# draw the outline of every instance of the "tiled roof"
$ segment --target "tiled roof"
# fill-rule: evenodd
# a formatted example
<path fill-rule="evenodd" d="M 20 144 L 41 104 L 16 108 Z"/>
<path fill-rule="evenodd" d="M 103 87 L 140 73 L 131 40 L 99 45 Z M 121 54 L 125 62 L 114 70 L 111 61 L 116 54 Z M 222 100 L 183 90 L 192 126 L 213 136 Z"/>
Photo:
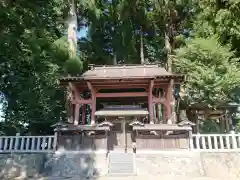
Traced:
<path fill-rule="evenodd" d="M 122 65 L 123 66 L 104 66 L 94 67 L 90 70 L 86 71 L 82 76 L 84 79 L 101 78 L 127 78 L 136 77 L 134 78 L 140 77 L 138 78 L 146 77 L 165 76 L 171 76 L 172 74 L 166 71 L 165 68 L 161 67 L 160 67 L 157 65 L 130 65 L 126 66 Z"/>
<path fill-rule="evenodd" d="M 139 65 L 118 65 L 112 66 L 114 65 L 108 66 L 93 66 L 95 65 L 90 66 L 90 70 L 87 71 L 80 76 L 76 77 L 64 77 L 59 80 L 63 81 L 67 81 L 70 80 L 75 81 L 84 80 L 105 79 L 123 79 L 140 78 L 138 79 L 147 78 L 156 78 L 154 77 L 171 78 L 177 77 L 184 80 L 183 75 L 172 74 L 172 73 L 167 72 L 165 68 L 161 67 L 157 64 L 149 64 L 143 65 L 137 64 Z"/>

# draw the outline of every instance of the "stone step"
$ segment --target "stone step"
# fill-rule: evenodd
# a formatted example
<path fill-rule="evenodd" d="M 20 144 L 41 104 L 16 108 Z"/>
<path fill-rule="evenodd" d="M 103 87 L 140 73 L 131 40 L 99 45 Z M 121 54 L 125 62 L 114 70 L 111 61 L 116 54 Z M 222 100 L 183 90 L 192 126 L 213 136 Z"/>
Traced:
<path fill-rule="evenodd" d="M 133 175 L 134 173 L 134 164 L 135 158 L 133 154 L 131 153 L 110 153 L 109 155 L 108 172 L 110 176 L 119 176 L 124 175 L 122 176 Z"/>

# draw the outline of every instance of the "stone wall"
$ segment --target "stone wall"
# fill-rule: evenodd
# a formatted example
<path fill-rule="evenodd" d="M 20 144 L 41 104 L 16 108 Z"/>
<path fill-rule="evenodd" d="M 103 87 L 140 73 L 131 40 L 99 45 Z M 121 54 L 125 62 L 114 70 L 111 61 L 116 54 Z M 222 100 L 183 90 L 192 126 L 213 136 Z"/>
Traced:
<path fill-rule="evenodd" d="M 198 154 L 197 154 L 185 151 L 183 152 L 177 152 L 165 151 L 167 152 L 155 153 L 138 153 L 136 156 L 136 162 L 137 172 L 139 175 L 143 175 L 164 176 L 179 176 L 184 177 L 182 176 L 191 177 L 199 177 L 203 175 L 203 169 L 201 165 L 201 160 L 198 152 Z"/>
<path fill-rule="evenodd" d="M 36 153 L 16 154 L 0 154 L 0 179 L 3 180 L 23 179 L 26 177 L 32 177 L 32 179 L 38 179 L 37 177 L 60 177 L 66 178 L 70 177 L 74 177 L 77 179 L 94 179 L 99 176 L 103 176 L 107 174 L 108 168 L 107 157 L 106 152 L 100 152 L 96 153 L 90 152 L 81 153 L 64 151 L 53 154 Z M 157 153 L 149 152 L 137 152 L 136 157 L 135 166 L 137 171 L 137 175 L 146 177 L 147 176 L 157 176 L 192 177 L 206 177 L 230 179 L 240 179 L 240 154 L 232 152 L 220 153 L 205 153 L 185 151 L 180 152 L 170 151 L 166 151 L 164 152 L 155 152 Z"/>
<path fill-rule="evenodd" d="M 138 153 L 136 156 L 136 164 L 138 175 L 164 176 L 185 177 L 206 177 L 215 178 L 232 179 L 236 179 L 234 180 L 240 179 L 240 153 L 228 152 L 195 152 L 185 151 L 181 152 L 167 151 L 166 152 L 156 153 Z"/>
<path fill-rule="evenodd" d="M 0 154 L 0 180 L 11 180 L 16 179 L 21 180 L 27 178 L 33 179 L 37 179 L 43 177 L 74 177 L 82 179 L 88 178 L 92 178 L 106 174 L 108 170 L 107 165 L 107 160 L 106 153 L 77 153 L 59 152 L 54 154 L 38 153 L 24 153 L 12 154 Z"/>
<path fill-rule="evenodd" d="M 47 176 L 56 177 L 74 177 L 82 179 L 87 178 L 91 178 L 104 175 L 107 174 L 108 169 L 107 162 L 107 157 L 106 153 L 83 153 L 71 152 L 73 153 L 66 152 L 58 153 L 53 156 L 48 157 L 48 161 L 45 164 L 45 173 Z"/>
<path fill-rule="evenodd" d="M 0 179 L 3 180 L 8 180 L 16 178 L 23 179 L 26 177 L 36 177 L 34 178 L 41 176 L 42 173 L 44 169 L 45 158 L 45 154 L 28 153 L 26 154 L 0 154 Z"/>
<path fill-rule="evenodd" d="M 240 153 L 233 152 L 217 153 L 209 153 L 205 152 L 207 153 L 201 153 L 201 162 L 204 169 L 204 172 L 205 176 L 210 177 L 220 178 L 229 179 L 239 180 L 240 178 Z"/>

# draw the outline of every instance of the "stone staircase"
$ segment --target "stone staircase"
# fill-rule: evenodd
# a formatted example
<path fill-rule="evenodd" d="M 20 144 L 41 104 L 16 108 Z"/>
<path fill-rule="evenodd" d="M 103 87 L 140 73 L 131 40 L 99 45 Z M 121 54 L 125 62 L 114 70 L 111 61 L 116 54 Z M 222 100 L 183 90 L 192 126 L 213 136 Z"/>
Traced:
<path fill-rule="evenodd" d="M 108 175 L 113 176 L 130 176 L 135 175 L 135 155 L 132 153 L 125 153 L 116 152 L 112 153 L 109 153 L 108 170 Z"/>

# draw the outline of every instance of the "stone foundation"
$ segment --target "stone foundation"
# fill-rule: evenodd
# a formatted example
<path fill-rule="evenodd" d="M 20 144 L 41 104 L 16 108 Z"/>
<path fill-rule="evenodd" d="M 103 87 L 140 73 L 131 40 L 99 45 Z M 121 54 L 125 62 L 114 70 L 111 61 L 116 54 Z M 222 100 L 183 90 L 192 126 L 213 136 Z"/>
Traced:
<path fill-rule="evenodd" d="M 202 165 L 204 169 L 205 176 L 210 177 L 221 178 L 239 180 L 240 178 L 240 153 L 233 152 L 217 153 L 209 153 L 205 152 L 207 153 L 201 153 L 201 159 Z"/>
<path fill-rule="evenodd" d="M 72 177 L 78 179 L 94 179 L 100 176 L 105 176 L 108 172 L 108 158 L 106 152 L 73 152 L 64 151 L 53 154 L 36 153 L 16 154 L 0 154 L 0 180 L 12 180 L 17 178 L 19 180 L 29 177 L 32 179 L 38 179 L 38 177 L 51 177 L 54 179 Z M 160 177 L 167 176 L 192 178 L 199 177 L 205 177 L 230 179 L 240 179 L 240 154 L 232 152 L 220 153 L 205 153 L 185 151 L 181 152 L 168 151 L 162 152 L 153 152 L 137 152 L 135 164 L 137 175 L 140 177 Z"/>
<path fill-rule="evenodd" d="M 58 153 L 53 156 L 48 157 L 48 161 L 45 164 L 45 173 L 47 176 L 58 177 L 74 177 L 82 179 L 106 175 L 108 171 L 107 161 L 107 157 L 106 153 L 77 153 L 61 152 L 59 153 Z"/>
<path fill-rule="evenodd" d="M 188 177 L 199 177 L 204 175 L 203 169 L 201 165 L 200 153 L 183 152 L 174 152 L 168 151 L 170 152 L 152 153 L 138 153 L 136 156 L 136 163 L 137 171 L 138 175 L 143 175 L 164 176 L 172 176 L 177 177 L 175 176 Z"/>
<path fill-rule="evenodd" d="M 27 177 L 40 177 L 44 170 L 45 157 L 45 154 L 35 154 L 37 153 L 31 154 L 32 153 L 23 154 L 19 153 L 21 154 L 0 154 L 0 179 L 3 180 L 11 180 L 15 178 L 23 179 Z"/>

